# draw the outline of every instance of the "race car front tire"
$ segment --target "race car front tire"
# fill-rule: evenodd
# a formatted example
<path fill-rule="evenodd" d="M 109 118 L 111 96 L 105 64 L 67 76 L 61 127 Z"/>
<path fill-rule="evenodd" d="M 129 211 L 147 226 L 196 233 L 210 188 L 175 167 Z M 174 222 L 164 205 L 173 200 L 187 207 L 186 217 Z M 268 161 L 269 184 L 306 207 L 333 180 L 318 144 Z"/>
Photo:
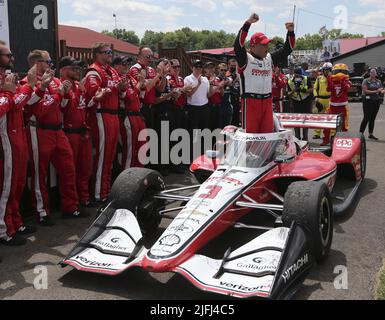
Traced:
<path fill-rule="evenodd" d="M 130 168 L 121 173 L 113 184 L 109 199 L 115 209 L 127 209 L 134 213 L 137 218 L 139 224 L 142 232 L 145 235 L 149 235 L 156 231 L 162 219 L 158 211 L 164 207 L 164 200 L 154 199 L 153 195 L 165 190 L 165 183 L 162 176 L 156 171 L 140 168 Z"/>
<path fill-rule="evenodd" d="M 293 182 L 289 187 L 285 195 L 284 204 L 282 219 L 284 227 L 290 227 L 293 221 L 304 229 L 311 243 L 312 254 L 318 263 L 323 262 L 329 254 L 333 237 L 333 225 L 334 219 L 332 201 L 328 187 L 324 183 L 312 181 Z"/>

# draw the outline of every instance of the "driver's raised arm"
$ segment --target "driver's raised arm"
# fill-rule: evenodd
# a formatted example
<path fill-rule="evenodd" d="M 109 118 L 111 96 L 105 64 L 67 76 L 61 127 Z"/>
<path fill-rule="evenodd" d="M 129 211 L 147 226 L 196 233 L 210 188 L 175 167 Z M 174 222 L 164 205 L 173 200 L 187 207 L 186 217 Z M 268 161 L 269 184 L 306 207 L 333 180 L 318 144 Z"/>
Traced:
<path fill-rule="evenodd" d="M 286 26 L 288 30 L 286 38 L 286 41 L 283 48 L 279 49 L 271 54 L 273 62 L 275 66 L 279 65 L 281 63 L 285 63 L 286 64 L 288 56 L 290 55 L 295 47 L 296 40 L 295 37 L 294 28 L 293 24 L 286 24 Z"/>

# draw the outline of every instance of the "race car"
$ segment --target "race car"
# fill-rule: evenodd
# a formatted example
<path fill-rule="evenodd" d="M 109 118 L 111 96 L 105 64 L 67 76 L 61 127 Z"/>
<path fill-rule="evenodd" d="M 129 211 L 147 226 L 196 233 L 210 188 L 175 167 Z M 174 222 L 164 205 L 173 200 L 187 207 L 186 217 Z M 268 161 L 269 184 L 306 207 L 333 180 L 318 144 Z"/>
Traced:
<path fill-rule="evenodd" d="M 365 176 L 366 160 L 365 139 L 360 135 L 338 132 L 330 149 L 311 150 L 307 142 L 297 140 L 288 127 L 330 128 L 338 130 L 342 122 L 338 115 L 277 115 L 276 132 L 269 134 L 248 134 L 234 127 L 225 128 L 221 150 L 210 151 L 192 164 L 191 169 L 201 180 L 202 184 L 167 190 L 162 176 L 158 172 L 146 169 L 129 169 L 123 172 L 114 183 L 108 204 L 76 246 L 62 262 L 62 266 L 69 265 L 79 270 L 113 276 L 120 274 L 131 268 L 138 267 L 153 273 L 173 272 L 182 276 L 198 288 L 205 291 L 240 298 L 289 299 L 295 294 L 315 263 L 324 261 L 328 256 L 332 244 L 334 214 L 342 212 L 351 205 Z M 346 196 L 333 192 L 340 178 L 354 181 L 354 186 Z M 173 220 L 159 237 L 156 233 L 162 219 Z M 232 241 L 225 241 L 223 235 L 234 231 L 238 233 Z M 217 243 L 216 254 L 211 255 L 212 243 Z M 149 246 L 147 240 L 155 235 L 155 239 Z M 260 225 L 249 221 L 264 221 Z M 240 236 L 247 233 L 246 239 Z"/>

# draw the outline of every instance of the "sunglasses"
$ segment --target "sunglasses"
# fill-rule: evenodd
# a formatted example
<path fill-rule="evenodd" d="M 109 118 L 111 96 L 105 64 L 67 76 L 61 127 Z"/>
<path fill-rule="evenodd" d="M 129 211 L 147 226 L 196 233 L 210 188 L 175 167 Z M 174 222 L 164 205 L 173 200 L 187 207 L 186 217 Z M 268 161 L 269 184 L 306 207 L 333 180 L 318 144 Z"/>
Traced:
<path fill-rule="evenodd" d="M 8 58 L 12 58 L 14 56 L 13 53 L 0 53 L 1 56 L 7 56 Z"/>
<path fill-rule="evenodd" d="M 144 55 L 143 57 L 146 59 L 152 59 L 153 57 L 153 55 Z"/>
<path fill-rule="evenodd" d="M 221 69 L 220 72 L 227 72 L 227 69 Z"/>
<path fill-rule="evenodd" d="M 104 54 L 111 55 L 113 54 L 113 50 L 109 49 L 111 50 L 99 51 L 100 54 Z"/>
<path fill-rule="evenodd" d="M 43 62 L 49 65 L 53 65 L 53 63 L 54 65 L 53 60 L 38 60 L 38 62 Z"/>
<path fill-rule="evenodd" d="M 181 68 L 181 66 L 179 65 L 177 66 L 173 66 L 171 67 L 176 69 L 177 68 Z"/>

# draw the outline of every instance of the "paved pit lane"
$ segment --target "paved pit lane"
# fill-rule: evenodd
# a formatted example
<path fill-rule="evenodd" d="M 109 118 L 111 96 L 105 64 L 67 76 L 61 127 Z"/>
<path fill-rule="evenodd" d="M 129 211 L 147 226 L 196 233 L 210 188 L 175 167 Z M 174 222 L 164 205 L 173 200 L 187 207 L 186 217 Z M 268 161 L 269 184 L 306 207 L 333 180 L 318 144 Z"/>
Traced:
<path fill-rule="evenodd" d="M 190 300 L 227 298 L 199 291 L 180 276 L 169 274 L 149 274 L 139 269 L 130 270 L 119 277 L 110 277 L 78 272 L 69 267 L 63 269 L 57 265 L 65 255 L 69 252 L 91 223 L 92 218 L 81 220 L 64 221 L 55 215 L 57 224 L 52 228 L 40 228 L 34 236 L 30 237 L 27 246 L 18 248 L 0 247 L 0 255 L 4 261 L 0 265 L 0 299 L 61 299 L 65 300 L 96 299 L 102 300 L 115 299 L 186 299 Z M 382 140 L 378 142 L 367 141 L 368 155 L 367 178 L 362 187 L 359 201 L 353 211 L 343 219 L 336 222 L 334 237 L 330 258 L 322 265 L 315 267 L 308 276 L 295 299 L 373 299 L 376 275 L 382 264 L 382 260 L 385 256 L 385 214 L 384 210 L 385 178 L 384 162 L 385 156 L 385 107 L 382 105 L 378 120 L 375 134 Z M 248 238 L 253 236 L 252 231 L 242 232 L 237 230 L 235 234 L 226 234 L 218 241 L 224 247 L 232 245 L 242 237 Z M 361 120 L 362 108 L 360 104 L 351 104 L 351 119 L 352 131 L 357 131 Z M 177 186 L 193 183 L 192 177 L 171 176 L 167 180 L 170 185 Z M 219 258 L 224 252 L 214 243 L 204 249 Z M 162 224 L 164 228 L 170 222 L 165 220 Z"/>

